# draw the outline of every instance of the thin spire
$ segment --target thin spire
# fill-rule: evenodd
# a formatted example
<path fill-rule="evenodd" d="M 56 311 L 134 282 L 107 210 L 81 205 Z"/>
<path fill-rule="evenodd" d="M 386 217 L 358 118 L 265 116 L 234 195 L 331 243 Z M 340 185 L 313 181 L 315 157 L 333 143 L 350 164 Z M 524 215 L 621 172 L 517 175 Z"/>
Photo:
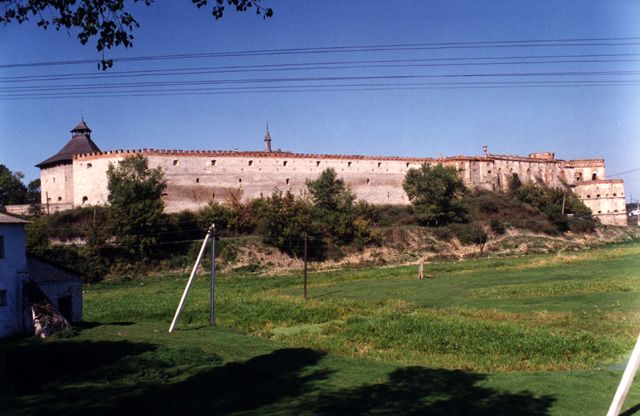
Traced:
<path fill-rule="evenodd" d="M 271 151 L 271 138 L 269 133 L 268 124 L 267 122 L 267 129 L 266 134 L 264 139 L 265 143 L 265 152 L 270 153 Z"/>

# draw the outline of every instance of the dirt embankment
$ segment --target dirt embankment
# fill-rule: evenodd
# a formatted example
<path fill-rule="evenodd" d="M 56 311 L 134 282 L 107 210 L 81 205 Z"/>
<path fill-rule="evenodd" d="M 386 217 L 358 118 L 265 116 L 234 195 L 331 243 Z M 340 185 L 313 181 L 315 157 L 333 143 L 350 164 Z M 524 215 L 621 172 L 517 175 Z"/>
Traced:
<path fill-rule="evenodd" d="M 500 257 L 513 255 L 536 254 L 581 250 L 596 247 L 604 244 L 628 241 L 640 238 L 640 227 L 629 227 L 600 226 L 593 234 L 579 234 L 567 233 L 563 235 L 553 236 L 538 234 L 517 230 L 508 230 L 502 235 L 489 235 L 486 245 L 462 245 L 455 237 L 448 240 L 438 239 L 428 228 L 412 227 L 392 228 L 379 230 L 378 244 L 360 249 L 350 248 L 345 249 L 340 258 L 309 263 L 309 267 L 317 270 L 339 268 L 344 266 L 363 265 L 398 265 L 432 261 L 438 259 L 458 259 L 480 257 Z M 273 248 L 265 246 L 259 239 L 246 239 L 242 240 L 226 240 L 233 255 L 224 254 L 216 261 L 223 271 L 235 270 L 252 273 L 271 274 L 301 270 L 304 266 L 303 259 L 291 257 Z"/>

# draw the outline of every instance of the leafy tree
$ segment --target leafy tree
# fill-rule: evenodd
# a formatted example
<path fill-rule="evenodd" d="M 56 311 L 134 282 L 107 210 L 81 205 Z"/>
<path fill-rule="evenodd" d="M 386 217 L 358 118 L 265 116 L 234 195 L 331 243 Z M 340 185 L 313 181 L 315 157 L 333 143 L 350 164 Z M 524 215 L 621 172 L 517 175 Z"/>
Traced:
<path fill-rule="evenodd" d="M 35 179 L 29 183 L 27 187 L 28 189 L 28 199 L 30 204 L 36 204 L 40 203 L 41 199 L 41 179 Z"/>
<path fill-rule="evenodd" d="M 38 255 L 42 255 L 46 249 L 50 248 L 50 225 L 47 217 L 42 216 L 38 217 L 34 217 L 30 219 L 30 223 L 25 226 L 25 230 L 26 248 L 27 252 Z"/>
<path fill-rule="evenodd" d="M 306 185 L 314 204 L 314 213 L 315 219 L 319 222 L 319 226 L 323 233 L 332 240 L 342 244 L 346 244 L 354 240 L 354 216 L 353 207 L 356 197 L 343 179 L 338 178 L 334 169 L 328 168 L 322 172 L 317 180 L 307 180 Z"/>
<path fill-rule="evenodd" d="M 153 259 L 154 245 L 159 241 L 158 234 L 163 228 L 163 214 L 164 204 L 161 197 L 166 185 L 161 168 L 152 169 L 148 168 L 148 161 L 140 155 L 128 157 L 122 161 L 118 162 L 118 166 L 109 165 L 107 172 L 109 194 L 108 199 L 110 204 L 109 215 L 114 233 L 124 250 L 139 260 L 146 261 Z"/>
<path fill-rule="evenodd" d="M 463 196 L 469 192 L 455 167 L 446 167 L 441 164 L 431 165 L 425 163 L 419 169 L 411 168 L 406 174 L 403 187 L 414 208 L 415 213 L 419 223 L 423 225 L 442 225 L 452 222 L 462 222 L 468 209 L 463 200 Z"/>
<path fill-rule="evenodd" d="M 7 24 L 15 21 L 21 24 L 33 17 L 37 20 L 37 25 L 46 29 L 51 25 L 58 31 L 62 28 L 67 30 L 74 29 L 80 30 L 77 37 L 84 46 L 90 39 L 96 37 L 96 46 L 98 51 L 122 45 L 126 48 L 132 46 L 134 28 L 138 28 L 139 24 L 130 12 L 131 2 L 119 0 L 0 0 L 0 4 L 4 5 L 4 13 L 0 15 L 0 23 Z M 239 12 L 244 12 L 255 7 L 256 14 L 271 17 L 273 13 L 272 8 L 265 8 L 260 4 L 262 0 L 212 0 L 213 5 L 212 14 L 216 20 L 222 17 L 225 10 L 225 4 Z M 199 9 L 207 5 L 208 0 L 190 0 Z M 102 69 L 107 69 L 113 65 L 113 61 L 102 59 Z M 140 3 L 150 7 L 154 0 L 133 0 L 133 3 Z"/>
<path fill-rule="evenodd" d="M 29 193 L 27 187 L 22 182 L 24 175 L 20 172 L 13 172 L 7 168 L 4 164 L 0 164 L 0 205 L 24 204 L 28 202 L 29 198 Z"/>
<path fill-rule="evenodd" d="M 298 256 L 302 255 L 304 251 L 304 237 L 306 232 L 308 238 L 308 246 L 315 247 L 318 237 L 313 227 L 313 208 L 309 202 L 301 198 L 296 198 L 289 190 L 283 195 L 281 191 L 275 190 L 270 197 L 256 201 L 258 217 L 258 228 L 266 243 L 278 248 L 283 251 Z"/>

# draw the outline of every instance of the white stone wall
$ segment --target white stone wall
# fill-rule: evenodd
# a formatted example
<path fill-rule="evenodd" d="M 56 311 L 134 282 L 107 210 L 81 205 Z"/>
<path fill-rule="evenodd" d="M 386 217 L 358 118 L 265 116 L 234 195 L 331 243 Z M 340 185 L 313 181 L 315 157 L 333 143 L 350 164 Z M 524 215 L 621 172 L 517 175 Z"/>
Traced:
<path fill-rule="evenodd" d="M 605 178 L 604 160 L 600 159 L 573 161 L 556 160 L 551 152 L 533 154 L 529 157 L 494 155 L 482 157 L 451 157 L 439 159 L 349 156 L 335 155 L 310 155 L 275 152 L 187 151 L 161 151 L 144 149 L 135 151 L 113 151 L 74 157 L 73 165 L 73 202 L 75 206 L 106 204 L 108 195 L 106 173 L 109 163 L 115 163 L 137 152 L 148 158 L 150 168 L 161 167 L 167 181 L 167 190 L 163 197 L 168 212 L 199 209 L 212 201 L 225 202 L 231 190 L 242 189 L 244 201 L 272 194 L 273 190 L 289 191 L 302 196 L 306 191 L 305 181 L 316 179 L 324 169 L 332 168 L 349 184 L 358 198 L 374 204 L 409 204 L 408 199 L 402 187 L 405 174 L 411 168 L 417 168 L 424 163 L 441 163 L 458 168 L 467 186 L 486 190 L 507 190 L 509 178 L 516 172 L 524 183 L 529 180 L 552 186 L 561 187 L 586 182 L 595 175 L 598 181 Z M 47 172 L 43 168 L 43 178 L 53 176 L 57 172 Z M 620 210 L 607 208 L 614 217 Z M 606 219 L 602 222 L 621 222 Z"/>
<path fill-rule="evenodd" d="M 583 202 L 591 209 L 594 216 L 599 219 L 603 224 L 618 225 L 627 225 L 626 205 L 624 191 L 624 185 L 622 180 L 602 180 L 598 181 L 589 181 L 579 183 L 573 186 L 574 191 Z"/>
<path fill-rule="evenodd" d="M 48 202 L 51 204 L 62 203 L 60 204 L 74 203 L 74 166 L 70 163 L 66 163 L 59 165 L 41 169 L 41 201 L 44 206 Z M 47 197 L 49 198 L 47 202 Z"/>

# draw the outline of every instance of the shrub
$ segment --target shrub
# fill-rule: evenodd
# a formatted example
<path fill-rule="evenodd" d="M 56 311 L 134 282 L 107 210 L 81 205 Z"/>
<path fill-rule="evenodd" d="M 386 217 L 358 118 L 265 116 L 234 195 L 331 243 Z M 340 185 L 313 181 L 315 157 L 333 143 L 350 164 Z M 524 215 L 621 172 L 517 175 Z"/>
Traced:
<path fill-rule="evenodd" d="M 506 232 L 506 228 L 505 223 L 499 220 L 492 219 L 490 223 L 490 227 L 491 229 L 495 234 L 502 235 Z"/>

